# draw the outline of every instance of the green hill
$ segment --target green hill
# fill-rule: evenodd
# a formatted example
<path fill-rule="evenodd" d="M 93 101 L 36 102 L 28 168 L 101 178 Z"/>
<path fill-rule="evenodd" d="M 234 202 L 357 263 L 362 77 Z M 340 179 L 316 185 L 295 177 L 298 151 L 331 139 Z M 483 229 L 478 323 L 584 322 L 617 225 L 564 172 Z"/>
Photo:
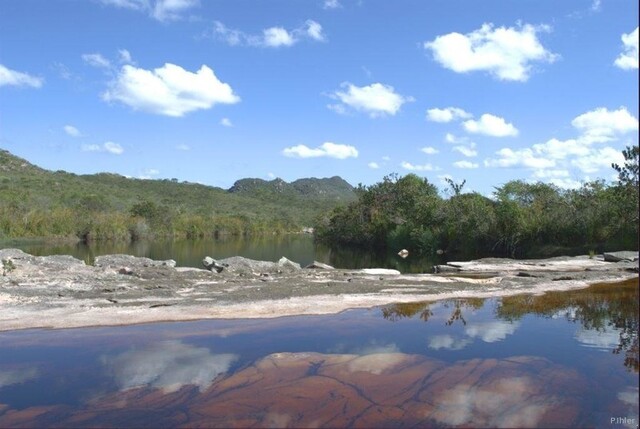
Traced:
<path fill-rule="evenodd" d="M 354 188 L 339 177 L 323 179 L 301 179 L 289 184 L 281 180 L 241 179 L 228 190 L 199 184 L 166 179 L 162 180 L 135 179 L 109 173 L 78 175 L 62 171 L 47 171 L 0 148 L 0 238 L 39 236 L 63 236 L 74 235 L 83 238 L 122 238 L 152 235 L 203 236 L 222 234 L 270 233 L 297 230 L 312 224 L 317 216 L 339 205 L 355 200 Z"/>

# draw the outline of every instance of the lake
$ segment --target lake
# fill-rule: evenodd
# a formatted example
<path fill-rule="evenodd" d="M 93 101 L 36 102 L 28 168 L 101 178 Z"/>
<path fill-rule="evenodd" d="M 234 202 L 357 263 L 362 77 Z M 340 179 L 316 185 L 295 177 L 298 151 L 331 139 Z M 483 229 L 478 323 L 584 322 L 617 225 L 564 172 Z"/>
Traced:
<path fill-rule="evenodd" d="M 202 260 L 206 255 L 218 259 L 235 256 L 241 256 L 257 260 L 276 261 L 283 256 L 304 266 L 316 261 L 329 264 L 337 268 L 354 269 L 374 267 L 391 268 L 407 273 L 431 272 L 433 265 L 444 263 L 447 255 L 432 257 L 417 257 L 411 254 L 405 260 L 396 254 L 400 249 L 384 253 L 374 254 L 367 250 L 343 249 L 332 249 L 322 245 L 315 244 L 312 236 L 307 234 L 290 234 L 286 235 L 254 237 L 230 237 L 223 239 L 177 240 L 166 240 L 123 242 L 104 241 L 106 242 L 52 244 L 48 243 L 24 241 L 0 242 L 0 248 L 18 248 L 30 254 L 38 256 L 60 254 L 73 256 L 91 263 L 96 256 L 108 254 L 127 254 L 159 260 L 174 259 L 178 266 L 202 267 Z"/>
<path fill-rule="evenodd" d="M 325 316 L 288 317 L 264 320 L 219 320 L 63 330 L 26 330 L 0 333 L 0 427 L 455 427 L 582 427 L 635 428 L 638 424 L 638 278 L 623 283 L 597 285 L 581 290 L 490 299 L 464 299 L 392 305 Z"/>

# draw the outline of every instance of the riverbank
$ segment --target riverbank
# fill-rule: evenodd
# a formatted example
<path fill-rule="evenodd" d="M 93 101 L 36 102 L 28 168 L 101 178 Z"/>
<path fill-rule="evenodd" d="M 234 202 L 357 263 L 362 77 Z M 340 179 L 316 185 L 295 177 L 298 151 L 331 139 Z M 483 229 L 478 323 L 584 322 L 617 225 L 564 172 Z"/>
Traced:
<path fill-rule="evenodd" d="M 68 256 L 33 256 L 16 249 L 0 249 L 0 258 L 3 262 L 0 280 L 0 331 L 34 328 L 64 328 L 220 318 L 266 318 L 286 316 L 335 313 L 351 308 L 364 308 L 393 303 L 440 300 L 449 298 L 506 296 L 525 293 L 536 294 L 552 291 L 583 288 L 595 283 L 612 282 L 638 277 L 638 252 L 611 253 L 625 256 L 618 262 L 606 262 L 604 255 L 550 258 L 537 260 L 518 260 L 489 258 L 468 262 L 451 262 L 438 268 L 438 274 L 401 274 L 394 270 L 343 270 L 327 268 L 303 268 L 283 257 L 279 262 L 256 261 L 240 257 L 219 260 L 222 271 L 175 266 L 174 260 L 158 261 L 125 255 L 97 256 L 93 265 L 86 265 L 84 261 Z"/>

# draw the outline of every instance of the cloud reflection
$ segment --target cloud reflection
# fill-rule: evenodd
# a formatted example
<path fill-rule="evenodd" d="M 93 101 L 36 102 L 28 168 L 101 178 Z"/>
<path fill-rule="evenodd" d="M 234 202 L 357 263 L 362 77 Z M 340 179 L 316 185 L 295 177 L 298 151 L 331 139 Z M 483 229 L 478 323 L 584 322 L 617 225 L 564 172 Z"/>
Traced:
<path fill-rule="evenodd" d="M 609 350 L 614 349 L 618 346 L 620 339 L 620 330 L 610 326 L 605 326 L 602 330 L 590 329 L 586 329 L 582 328 L 578 330 L 575 335 L 575 339 L 585 346 L 601 349 Z"/>
<path fill-rule="evenodd" d="M 491 322 L 480 323 L 469 325 L 465 328 L 465 334 L 472 338 L 478 337 L 483 341 L 489 343 L 500 341 L 505 339 L 509 335 L 513 334 L 519 326 L 519 323 L 511 323 L 503 321 L 493 321 Z"/>
<path fill-rule="evenodd" d="M 211 354 L 209 349 L 185 344 L 179 341 L 172 340 L 154 344 L 140 350 L 130 350 L 114 357 L 105 357 L 104 362 L 111 370 L 121 390 L 126 390 L 138 387 L 149 386 L 161 389 L 167 393 L 174 392 L 186 385 L 195 385 L 202 391 L 208 387 L 218 375 L 225 373 L 237 358 L 235 354 Z"/>
<path fill-rule="evenodd" d="M 429 339 L 428 347 L 435 350 L 443 349 L 450 350 L 460 350 L 467 346 L 467 345 L 471 343 L 471 340 L 467 338 L 456 338 L 450 335 L 436 335 Z"/>
<path fill-rule="evenodd" d="M 0 388 L 16 384 L 20 384 L 35 378 L 39 375 L 38 373 L 38 369 L 34 367 L 19 369 L 7 370 L 0 370 Z"/>

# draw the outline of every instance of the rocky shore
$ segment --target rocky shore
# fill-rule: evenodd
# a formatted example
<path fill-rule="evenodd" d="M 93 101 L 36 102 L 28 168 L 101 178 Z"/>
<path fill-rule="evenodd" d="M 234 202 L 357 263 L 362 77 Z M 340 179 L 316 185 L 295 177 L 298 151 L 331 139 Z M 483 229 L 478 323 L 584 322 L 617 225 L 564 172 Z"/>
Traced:
<path fill-rule="evenodd" d="M 61 328 L 217 318 L 255 318 L 334 313 L 351 308 L 363 308 L 392 303 L 426 301 L 460 297 L 487 297 L 583 288 L 591 284 L 624 280 L 638 276 L 638 252 L 615 252 L 593 256 L 561 257 L 536 260 L 517 260 L 498 258 L 488 258 L 467 262 L 451 262 L 437 267 L 434 274 L 402 274 L 396 270 L 377 269 L 345 270 L 318 263 L 302 268 L 296 263 L 283 258 L 277 262 L 256 261 L 240 257 L 234 257 L 216 261 L 205 257 L 202 268 L 176 267 L 175 260 L 159 261 L 126 255 L 98 256 L 92 266 L 70 256 L 33 256 L 16 249 L 2 249 L 0 253 L 2 264 L 0 280 L 0 331 L 31 328 Z"/>

